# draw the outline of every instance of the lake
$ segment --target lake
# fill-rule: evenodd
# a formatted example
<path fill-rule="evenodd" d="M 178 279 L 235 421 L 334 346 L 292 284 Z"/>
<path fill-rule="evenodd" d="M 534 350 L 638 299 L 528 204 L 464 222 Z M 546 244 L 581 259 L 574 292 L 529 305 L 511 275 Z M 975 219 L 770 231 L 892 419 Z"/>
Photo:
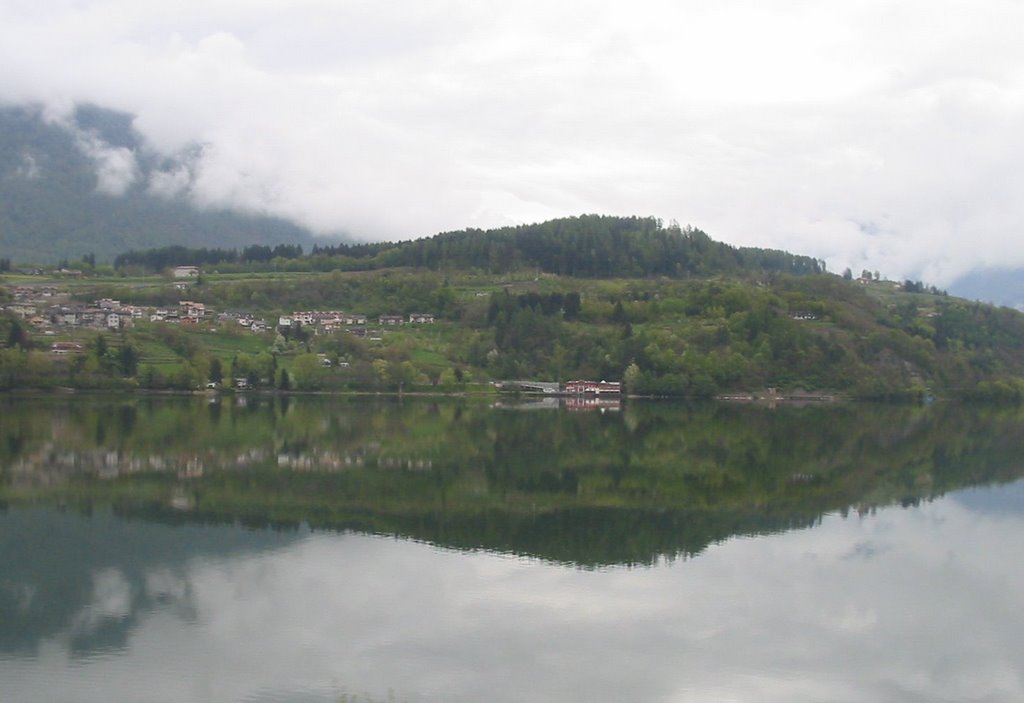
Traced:
<path fill-rule="evenodd" d="M 568 405 L 552 400 L 526 403 L 412 398 L 249 397 L 1 397 L 0 409 L 0 701 L 1024 701 L 1024 412 L 1015 408 L 833 404 L 807 407 L 633 402 Z"/>

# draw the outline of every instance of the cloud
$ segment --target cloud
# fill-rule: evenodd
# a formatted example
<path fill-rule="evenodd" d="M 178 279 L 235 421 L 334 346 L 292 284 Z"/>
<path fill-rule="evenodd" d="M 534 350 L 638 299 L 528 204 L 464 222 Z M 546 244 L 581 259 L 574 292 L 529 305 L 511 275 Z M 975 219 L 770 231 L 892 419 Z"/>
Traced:
<path fill-rule="evenodd" d="M 1024 252 L 1009 235 L 1023 216 L 1024 148 L 1017 134 L 1024 112 L 1024 49 L 1014 31 L 1024 20 L 1024 6 L 1005 0 L 959 3 L 868 1 L 848 4 L 647 1 L 597 6 L 579 0 L 487 6 L 456 0 L 376 4 L 320 0 L 185 2 L 146 8 L 125 0 L 10 7 L 0 34 L 0 100 L 42 102 L 59 111 L 83 100 L 129 112 L 153 149 L 170 155 L 197 143 L 203 147 L 188 184 L 159 176 L 148 187 L 183 193 L 197 202 L 286 216 L 324 233 L 345 230 L 366 238 L 406 238 L 468 226 L 493 226 L 585 212 L 654 215 L 696 225 L 731 243 L 780 247 L 827 259 L 833 270 L 848 266 L 943 283 L 978 265 L 1024 265 Z M 110 187 L 124 185 L 131 171 L 123 153 L 107 159 Z"/>
<path fill-rule="evenodd" d="M 96 187 L 98 192 L 115 197 L 122 196 L 140 178 L 140 169 L 135 153 L 127 147 L 108 144 L 96 130 L 81 128 L 74 119 L 75 105 L 74 101 L 61 101 L 53 104 L 45 105 L 42 116 L 46 121 L 62 128 L 70 133 L 78 150 L 92 161 L 97 182 Z M 30 159 L 30 164 L 35 168 L 35 161 L 30 155 L 26 155 L 26 159 Z M 34 172 L 38 176 L 38 167 Z"/>
<path fill-rule="evenodd" d="M 98 192 L 112 196 L 121 196 L 137 181 L 139 170 L 135 155 L 129 148 L 111 146 L 94 134 L 78 130 L 76 143 L 80 150 L 94 162 Z"/>
<path fill-rule="evenodd" d="M 158 196 L 170 199 L 186 192 L 192 181 L 192 175 L 189 169 L 183 164 L 166 170 L 155 170 L 148 175 L 149 182 L 148 187 L 149 192 Z"/>

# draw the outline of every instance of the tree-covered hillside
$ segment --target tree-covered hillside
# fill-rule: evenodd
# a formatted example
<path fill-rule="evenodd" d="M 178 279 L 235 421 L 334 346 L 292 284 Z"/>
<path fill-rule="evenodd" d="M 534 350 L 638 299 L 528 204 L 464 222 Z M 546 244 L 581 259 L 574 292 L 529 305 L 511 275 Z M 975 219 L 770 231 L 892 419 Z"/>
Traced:
<path fill-rule="evenodd" d="M 307 390 L 460 390 L 492 380 L 527 379 L 562 382 L 575 378 L 622 380 L 631 393 L 700 397 L 775 388 L 833 392 L 863 397 L 921 397 L 927 395 L 1024 400 L 1024 314 L 935 293 L 908 292 L 892 282 L 856 283 L 831 274 L 769 274 L 758 277 L 591 279 L 522 272 L 505 274 L 401 268 L 358 272 L 239 274 L 205 273 L 183 292 L 167 277 L 79 279 L 61 284 L 80 306 L 103 299 L 141 308 L 142 319 L 117 332 L 70 326 L 41 302 L 32 321 L 16 317 L 18 302 L 0 323 L 0 388 L 64 385 L 195 389 L 210 378 L 215 362 L 225 379 L 246 378 L 249 385 Z M 277 321 L 299 311 L 344 311 L 365 316 L 358 330 L 303 323 L 280 327 Z M 206 305 L 202 318 L 182 322 L 150 321 L 152 312 L 182 309 L 182 299 Z M 46 351 L 60 340 L 81 344 L 78 355 L 52 357 Z M 265 319 L 268 331 L 257 334 L 239 324 L 242 319 Z M 410 324 L 413 314 L 433 315 L 432 324 Z M 381 316 L 399 316 L 404 324 L 386 325 Z"/>
<path fill-rule="evenodd" d="M 103 385 L 118 379 L 145 387 L 194 388 L 205 381 L 215 359 L 227 378 L 246 378 L 249 385 L 331 390 L 452 389 L 473 381 L 528 379 L 561 383 L 574 378 L 622 380 L 630 393 L 702 397 L 772 388 L 843 393 L 863 397 L 922 397 L 930 395 L 1024 399 L 1024 314 L 958 299 L 925 285 L 828 274 L 816 259 L 781 252 L 730 247 L 696 230 L 663 225 L 655 219 L 590 215 L 486 232 L 462 231 L 410 242 L 320 247 L 305 256 L 297 246 L 250 245 L 242 249 L 168 247 L 119 255 L 117 276 L 91 276 L 60 284 L 80 306 L 103 299 L 141 308 L 115 346 L 65 323 L 66 314 L 39 300 L 35 321 L 1 320 L 0 388 L 50 384 Z M 303 323 L 277 322 L 303 310 L 363 314 L 360 332 L 313 322 L 323 318 L 302 314 Z M 70 361 L 31 354 L 64 335 L 83 342 L 83 353 Z M 184 263 L 201 265 L 202 275 L 186 283 L 151 273 Z M 261 337 L 237 322 L 258 318 L 267 326 Z M 185 315 L 185 300 L 206 305 L 204 313 Z M 426 313 L 432 322 L 422 326 L 405 324 Z M 23 300 L 10 311 L 26 316 Z"/>
<path fill-rule="evenodd" d="M 713 240 L 704 232 L 691 228 L 682 229 L 677 225 L 665 226 L 655 218 L 585 215 L 578 217 L 557 219 L 542 223 L 484 231 L 466 230 L 451 232 L 400 244 L 379 254 L 382 264 L 425 267 L 430 269 L 477 268 L 496 273 L 531 268 L 558 275 L 594 278 L 622 278 L 652 276 L 674 277 L 771 271 L 793 273 L 816 273 L 824 269 L 820 261 L 775 250 L 737 248 Z M 345 254 L 347 247 L 317 247 L 318 255 Z"/>
<path fill-rule="evenodd" d="M 311 246 L 314 240 L 309 231 L 283 220 L 214 209 L 199 211 L 181 197 L 157 195 L 154 184 L 174 173 L 183 178 L 188 172 L 185 160 L 168 160 L 147 150 L 132 128 L 129 116 L 89 107 L 78 108 L 71 126 L 48 122 L 38 109 L 19 107 L 0 108 L 0 256 L 14 261 L 44 263 L 76 259 L 90 253 L 103 262 L 126 250 L 170 245 L 239 247 L 254 244 L 290 243 Z"/>
<path fill-rule="evenodd" d="M 291 271 L 368 270 L 393 267 L 418 267 L 436 271 L 472 269 L 494 274 L 522 270 L 585 278 L 614 278 L 663 276 L 675 278 L 722 274 L 746 276 L 772 272 L 799 274 L 824 272 L 823 261 L 782 251 L 754 248 L 738 248 L 713 240 L 703 231 L 673 224 L 666 227 L 656 218 L 585 215 L 526 225 L 488 230 L 461 230 L 410 241 L 328 245 L 316 244 L 307 258 L 298 253 L 272 261 L 276 253 L 265 247 L 247 247 L 241 251 L 218 248 L 189 249 L 180 247 L 128 251 L 115 258 L 115 268 L 142 268 L 152 272 L 176 265 L 208 265 L 220 271 L 286 270 Z"/>

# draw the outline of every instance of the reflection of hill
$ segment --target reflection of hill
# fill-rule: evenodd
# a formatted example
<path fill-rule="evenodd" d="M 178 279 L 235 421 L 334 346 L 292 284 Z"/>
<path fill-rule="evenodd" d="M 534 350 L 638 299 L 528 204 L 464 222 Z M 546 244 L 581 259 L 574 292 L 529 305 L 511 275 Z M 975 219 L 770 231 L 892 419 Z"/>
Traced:
<path fill-rule="evenodd" d="M 589 567 L 616 564 L 648 564 L 660 557 L 688 557 L 698 554 L 709 544 L 740 534 L 766 533 L 809 526 L 812 520 L 798 522 L 791 518 L 757 514 L 745 515 L 698 510 L 651 510 L 624 508 L 588 508 L 584 507 L 525 516 L 503 513 L 479 516 L 452 516 L 402 526 L 401 533 L 444 546 L 461 549 L 488 549 L 538 557 L 559 562 Z"/>
<path fill-rule="evenodd" d="M 1024 415 L 1019 410 L 941 407 L 839 406 L 769 409 L 733 406 L 632 403 L 621 413 L 510 413 L 458 402 L 390 402 L 304 398 L 266 400 L 241 408 L 216 408 L 188 399 L 100 402 L 80 399 L 22 404 L 20 415 L 0 420 L 0 459 L 7 500 L 47 499 L 115 505 L 121 512 L 150 519 L 310 526 L 401 535 L 453 548 L 502 550 L 580 565 L 652 563 L 657 558 L 696 555 L 709 544 L 739 534 L 756 534 L 812 525 L 826 512 L 920 501 L 960 487 L 1014 479 L 1021 475 Z"/>

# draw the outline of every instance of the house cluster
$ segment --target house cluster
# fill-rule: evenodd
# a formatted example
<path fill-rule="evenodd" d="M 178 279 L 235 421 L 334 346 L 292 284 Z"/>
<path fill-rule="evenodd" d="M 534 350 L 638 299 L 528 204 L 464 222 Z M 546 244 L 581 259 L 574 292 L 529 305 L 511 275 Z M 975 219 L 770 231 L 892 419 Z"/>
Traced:
<path fill-rule="evenodd" d="M 337 311 L 297 311 L 287 315 L 280 316 L 278 320 L 278 330 L 291 329 L 298 325 L 311 330 L 316 334 L 332 334 L 341 330 L 346 330 L 360 336 L 365 336 L 365 330 L 368 320 L 367 315 Z M 432 324 L 436 321 L 432 314 L 420 313 L 412 313 L 407 318 L 400 315 L 382 315 L 376 320 L 381 327 L 392 327 L 407 324 Z"/>
<path fill-rule="evenodd" d="M 496 381 L 495 385 L 499 390 L 506 391 L 550 395 L 585 396 L 616 395 L 621 394 L 621 382 L 616 382 L 585 380 L 577 380 L 567 381 L 564 385 L 557 382 L 546 382 L 530 380 Z"/>
<path fill-rule="evenodd" d="M 237 311 L 227 310 L 218 315 L 219 322 L 234 322 L 243 327 L 253 332 L 259 334 L 267 331 L 267 327 L 266 319 L 258 318 L 251 313 L 243 311 Z"/>
<path fill-rule="evenodd" d="M 305 328 L 312 330 L 318 334 L 331 334 L 343 329 L 349 329 L 366 325 L 367 319 L 366 315 L 337 311 L 297 311 L 287 315 L 280 316 L 278 320 L 278 330 L 290 329 L 300 325 Z"/>
<path fill-rule="evenodd" d="M 397 326 L 405 324 L 433 324 L 435 320 L 434 316 L 430 314 L 420 313 L 411 313 L 407 319 L 399 315 L 383 315 L 379 317 L 379 324 L 382 326 Z"/>
<path fill-rule="evenodd" d="M 15 300 L 32 300 L 53 298 L 59 296 L 60 292 L 58 288 L 53 286 L 17 286 L 10 289 Z"/>
<path fill-rule="evenodd" d="M 197 324 L 208 319 L 208 311 L 205 304 L 193 301 L 179 301 L 177 306 L 160 307 L 129 305 L 115 299 L 102 298 L 87 304 L 71 301 L 66 294 L 53 287 L 24 286 L 12 289 L 14 301 L 4 306 L 5 310 L 27 321 L 36 328 L 44 331 L 57 327 L 70 327 L 106 330 L 119 330 L 133 327 L 140 320 L 189 324 Z"/>
<path fill-rule="evenodd" d="M 152 322 L 194 325 L 206 322 L 234 322 L 256 333 L 264 333 L 271 327 L 266 320 L 246 311 L 229 310 L 216 314 L 204 303 L 183 299 L 176 305 L 162 307 L 126 305 L 117 300 L 105 298 L 89 304 L 82 304 L 71 301 L 55 287 L 24 286 L 11 289 L 14 300 L 3 308 L 41 329 L 47 329 L 57 326 L 115 330 L 133 327 L 136 321 L 145 320 Z M 366 315 L 339 311 L 297 311 L 278 318 L 276 329 L 283 331 L 300 326 L 316 334 L 331 334 L 344 330 L 363 337 L 368 336 L 366 325 L 372 323 Z M 382 327 L 392 327 L 407 324 L 432 324 L 436 320 L 432 314 L 414 312 L 407 317 L 398 315 L 382 315 L 375 321 Z"/>
<path fill-rule="evenodd" d="M 106 298 L 95 301 L 91 304 L 80 304 L 61 299 L 56 289 L 46 288 L 19 287 L 14 290 L 14 301 L 4 307 L 7 311 L 27 321 L 35 328 L 45 330 L 55 327 L 77 327 L 99 329 L 119 329 L 132 327 L 136 320 L 143 319 L 146 313 L 145 309 L 139 306 L 123 305 L 120 301 Z"/>
<path fill-rule="evenodd" d="M 207 310 L 205 304 L 192 301 L 179 301 L 177 307 L 148 308 L 148 319 L 152 322 L 168 322 L 188 324 L 198 324 L 207 319 Z"/>

